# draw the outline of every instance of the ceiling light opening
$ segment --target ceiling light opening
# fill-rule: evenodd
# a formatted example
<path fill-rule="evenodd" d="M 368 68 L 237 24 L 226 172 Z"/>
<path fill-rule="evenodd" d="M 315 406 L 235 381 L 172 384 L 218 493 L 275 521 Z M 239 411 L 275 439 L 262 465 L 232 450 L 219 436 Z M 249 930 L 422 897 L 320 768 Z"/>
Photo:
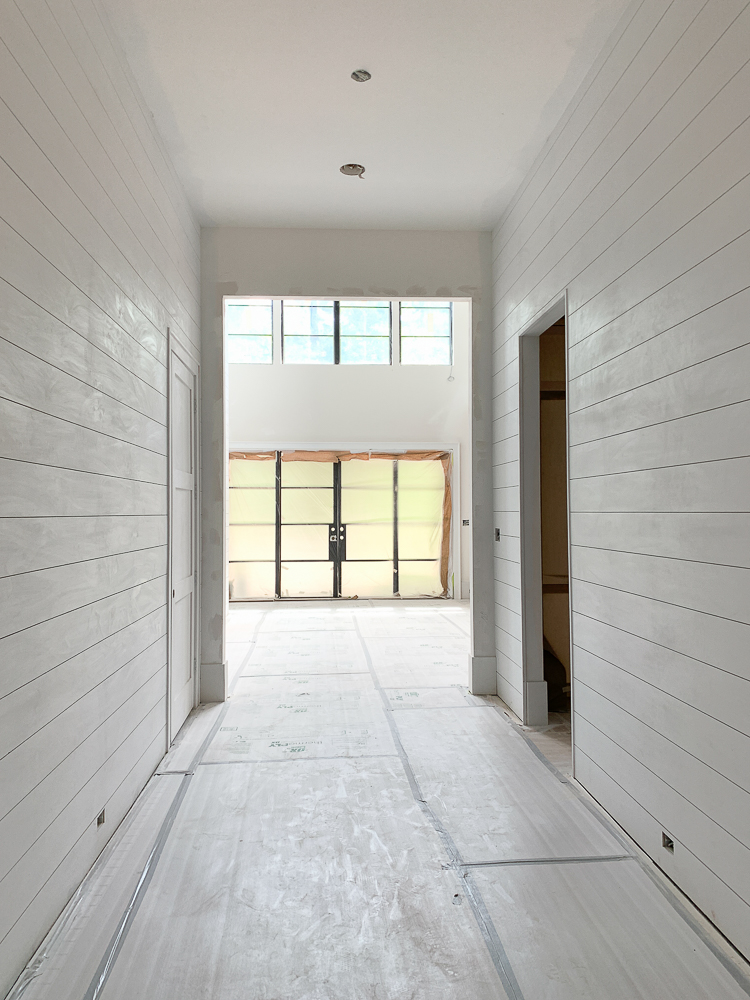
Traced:
<path fill-rule="evenodd" d="M 348 163 L 341 166 L 340 169 L 341 173 L 347 176 L 354 176 L 364 180 L 363 175 L 365 171 L 365 167 L 360 164 L 354 163 Z"/>
<path fill-rule="evenodd" d="M 363 69 L 357 69 L 351 73 L 351 77 L 355 82 L 359 82 L 361 83 L 369 81 L 371 78 L 371 74 L 367 70 Z"/>

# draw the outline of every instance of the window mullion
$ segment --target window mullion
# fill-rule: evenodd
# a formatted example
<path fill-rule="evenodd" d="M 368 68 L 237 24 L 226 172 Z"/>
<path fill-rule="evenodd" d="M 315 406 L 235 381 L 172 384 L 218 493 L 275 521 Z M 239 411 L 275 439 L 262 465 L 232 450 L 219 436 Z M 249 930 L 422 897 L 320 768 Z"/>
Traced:
<path fill-rule="evenodd" d="M 340 302 L 336 300 L 334 303 L 334 364 L 340 364 Z"/>

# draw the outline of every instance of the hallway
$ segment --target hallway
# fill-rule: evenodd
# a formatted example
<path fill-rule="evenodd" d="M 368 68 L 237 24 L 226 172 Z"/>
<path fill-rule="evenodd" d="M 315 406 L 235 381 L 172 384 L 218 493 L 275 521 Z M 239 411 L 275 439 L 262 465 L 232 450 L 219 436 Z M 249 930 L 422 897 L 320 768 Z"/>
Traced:
<path fill-rule="evenodd" d="M 566 1000 L 721 1000 L 748 996 L 748 986 L 718 935 L 693 916 L 653 868 L 649 870 L 588 800 L 536 750 L 495 698 L 472 698 L 464 685 L 469 615 L 465 603 L 416 602 L 256 605 L 230 612 L 231 699 L 223 706 L 201 706 L 194 714 L 11 997 L 124 1000 L 148 996 L 165 1000 L 404 1000 L 410 998 Z"/>

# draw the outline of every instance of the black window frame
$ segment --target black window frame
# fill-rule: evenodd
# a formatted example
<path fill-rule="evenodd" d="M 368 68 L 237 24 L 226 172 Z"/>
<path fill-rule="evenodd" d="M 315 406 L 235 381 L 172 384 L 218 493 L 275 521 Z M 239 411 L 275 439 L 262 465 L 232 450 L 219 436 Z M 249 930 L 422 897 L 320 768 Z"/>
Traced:
<path fill-rule="evenodd" d="M 394 363 L 393 346 L 393 337 L 394 317 L 393 302 L 388 299 L 366 299 L 360 300 L 352 299 L 336 300 L 314 299 L 301 299 L 300 301 L 332 302 L 333 307 L 333 365 L 350 367 L 392 367 Z M 389 310 L 388 363 L 381 363 L 367 362 L 360 364 L 341 363 L 340 308 L 342 301 L 346 304 L 356 305 L 360 302 L 382 301 L 383 305 L 387 305 Z M 287 361 L 285 355 L 284 314 L 286 302 L 294 303 L 295 299 L 281 299 L 281 364 L 324 366 L 332 362 L 309 362 Z M 451 323 L 451 352 L 452 350 L 452 321 Z"/>

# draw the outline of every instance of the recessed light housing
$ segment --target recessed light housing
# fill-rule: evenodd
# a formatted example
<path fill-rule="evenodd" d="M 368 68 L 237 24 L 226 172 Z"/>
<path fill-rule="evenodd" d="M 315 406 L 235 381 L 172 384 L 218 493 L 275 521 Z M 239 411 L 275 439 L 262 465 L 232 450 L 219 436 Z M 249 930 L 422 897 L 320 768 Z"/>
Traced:
<path fill-rule="evenodd" d="M 340 169 L 341 173 L 350 176 L 354 176 L 363 179 L 363 175 L 365 171 L 365 167 L 360 164 L 354 163 L 348 163 L 341 166 Z"/>
<path fill-rule="evenodd" d="M 351 77 L 355 82 L 360 82 L 360 83 L 369 81 L 371 78 L 371 74 L 367 70 L 363 69 L 358 69 L 352 72 Z"/>

